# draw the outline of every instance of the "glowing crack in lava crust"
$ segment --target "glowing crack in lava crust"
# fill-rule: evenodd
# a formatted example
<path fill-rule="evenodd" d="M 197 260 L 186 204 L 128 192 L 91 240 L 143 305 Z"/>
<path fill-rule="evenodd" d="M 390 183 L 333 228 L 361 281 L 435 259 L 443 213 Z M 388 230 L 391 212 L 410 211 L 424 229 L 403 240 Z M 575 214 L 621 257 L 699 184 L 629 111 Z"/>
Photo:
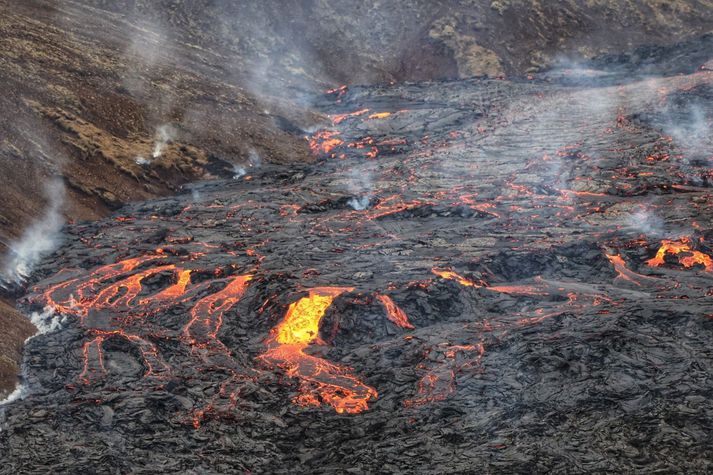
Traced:
<path fill-rule="evenodd" d="M 82 276 L 64 280 L 35 295 L 32 299 L 66 315 L 74 315 L 91 338 L 82 347 L 83 367 L 78 381 L 88 386 L 107 377 L 104 346 L 110 339 L 122 339 L 134 345 L 142 359 L 146 377 L 164 379 L 175 370 L 163 360 L 157 346 L 152 340 L 157 337 L 177 339 L 192 348 L 200 363 L 227 373 L 228 377 L 221 386 L 217 397 L 228 400 L 227 408 L 236 406 L 240 382 L 255 373 L 251 368 L 238 368 L 229 350 L 218 338 L 226 313 L 240 301 L 253 278 L 253 274 L 239 275 L 193 283 L 193 277 L 198 271 L 183 268 L 180 264 L 167 264 L 165 255 L 157 254 L 122 260 L 114 264 L 102 266 Z M 357 413 L 366 410 L 369 402 L 379 396 L 375 389 L 363 383 L 345 367 L 308 354 L 306 350 L 311 344 L 324 344 L 319 337 L 320 322 L 336 297 L 355 289 L 350 287 L 317 287 L 309 290 L 308 295 L 292 303 L 283 319 L 272 331 L 266 342 L 268 350 L 258 358 L 271 366 L 280 368 L 300 381 L 300 394 L 293 399 L 299 406 L 331 405 L 338 413 Z M 190 307 L 189 319 L 177 334 L 143 327 L 151 317 L 198 298 Z M 375 298 L 382 306 L 389 321 L 402 329 L 414 329 L 405 312 L 387 295 L 375 294 Z M 147 295 L 144 283 L 148 278 L 168 273 L 173 276 L 168 285 Z M 210 412 L 216 412 L 220 403 L 213 399 L 205 408 L 194 411 L 193 425 L 199 428 L 203 418 Z M 215 284 L 222 284 L 222 289 L 197 298 Z M 103 311 L 114 317 L 108 321 L 97 316 Z M 158 260 L 164 265 L 141 268 Z M 65 272 L 61 271 L 55 279 L 62 279 Z"/>
<path fill-rule="evenodd" d="M 357 413 L 368 409 L 368 402 L 379 395 L 375 389 L 363 383 L 356 377 L 351 375 L 348 368 L 330 363 L 325 360 L 305 353 L 305 349 L 314 342 L 319 342 L 319 325 L 326 312 L 336 297 L 346 292 L 352 292 L 354 288 L 338 287 L 317 287 L 309 290 L 309 294 L 290 305 L 284 318 L 272 331 L 267 341 L 268 350 L 260 357 L 263 361 L 284 369 L 288 376 L 297 378 L 301 381 L 300 393 L 295 398 L 295 403 L 306 406 L 318 406 L 323 402 L 330 405 L 339 413 Z"/>
<path fill-rule="evenodd" d="M 156 337 L 171 337 L 181 339 L 192 347 L 208 349 L 229 359 L 231 354 L 218 338 L 224 316 L 243 296 L 252 275 L 241 275 L 193 284 L 192 279 L 193 271 L 172 264 L 143 269 L 139 267 L 156 260 L 164 260 L 167 256 L 157 254 L 122 260 L 114 264 L 102 266 L 86 275 L 70 279 L 53 285 L 33 298 L 59 313 L 78 316 L 80 324 L 93 338 L 82 345 L 83 369 L 78 379 L 85 384 L 90 384 L 107 375 L 103 346 L 106 341 L 113 338 L 124 339 L 135 346 L 142 358 L 145 369 L 145 377 L 164 377 L 173 370 L 161 357 L 157 345 L 150 340 Z M 178 335 L 170 335 L 165 332 L 147 330 L 142 327 L 142 322 L 159 313 L 180 305 L 196 297 L 211 284 L 225 283 L 223 289 L 198 299 L 190 311 L 190 319 Z M 173 274 L 174 282 L 158 292 L 139 298 L 140 294 L 145 291 L 143 284 L 146 278 L 168 272 Z M 99 318 L 101 312 L 109 312 L 111 319 Z"/>

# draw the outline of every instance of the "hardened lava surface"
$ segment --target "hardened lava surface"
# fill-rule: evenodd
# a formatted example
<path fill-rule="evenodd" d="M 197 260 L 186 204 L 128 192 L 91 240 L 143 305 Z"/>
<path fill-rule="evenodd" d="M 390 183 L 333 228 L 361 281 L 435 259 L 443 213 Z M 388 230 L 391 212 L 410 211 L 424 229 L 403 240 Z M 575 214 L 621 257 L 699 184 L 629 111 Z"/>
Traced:
<path fill-rule="evenodd" d="M 685 75 L 636 79 L 593 71 L 569 71 L 515 82 L 485 79 L 336 89 L 318 100 L 330 121 L 307 138 L 319 161 L 302 167 L 263 166 L 233 180 L 196 184 L 174 197 L 127 206 L 108 220 L 69 226 L 66 246 L 45 262 L 22 305 L 25 312 L 44 311 L 57 328 L 28 342 L 25 358 L 25 396 L 0 411 L 0 472 L 204 473 L 227 472 L 314 473 L 371 472 L 476 473 L 709 471 L 713 425 L 713 339 L 711 149 L 713 74 L 704 67 Z"/>

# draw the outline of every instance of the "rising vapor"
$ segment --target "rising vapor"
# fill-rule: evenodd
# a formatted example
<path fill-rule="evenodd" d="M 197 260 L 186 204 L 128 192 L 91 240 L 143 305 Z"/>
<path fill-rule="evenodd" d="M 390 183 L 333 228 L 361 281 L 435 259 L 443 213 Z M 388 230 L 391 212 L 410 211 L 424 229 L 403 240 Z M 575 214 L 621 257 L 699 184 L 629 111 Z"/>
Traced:
<path fill-rule="evenodd" d="M 64 219 L 61 212 L 64 204 L 65 192 L 63 183 L 59 180 L 55 180 L 48 183 L 45 190 L 48 206 L 43 215 L 28 227 L 20 238 L 8 245 L 10 251 L 4 256 L 0 278 L 0 285 L 6 288 L 12 285 L 20 285 L 28 278 L 41 258 L 56 249 L 60 242 L 60 232 L 64 223 Z"/>

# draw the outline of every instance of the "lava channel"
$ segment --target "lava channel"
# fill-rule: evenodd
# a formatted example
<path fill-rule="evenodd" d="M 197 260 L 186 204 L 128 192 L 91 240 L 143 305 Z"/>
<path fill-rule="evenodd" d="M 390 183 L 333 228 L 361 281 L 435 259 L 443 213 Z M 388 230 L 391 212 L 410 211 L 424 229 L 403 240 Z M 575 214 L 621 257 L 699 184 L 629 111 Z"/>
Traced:
<path fill-rule="evenodd" d="M 295 403 L 302 406 L 319 406 L 323 403 L 330 405 L 339 413 L 358 413 L 368 409 L 368 402 L 378 396 L 377 391 L 350 374 L 349 369 L 305 353 L 305 349 L 314 342 L 319 343 L 319 325 L 325 313 L 337 296 L 355 289 L 343 287 L 318 287 L 310 290 L 308 296 L 302 298 L 290 305 L 284 318 L 272 331 L 266 343 L 268 350 L 258 358 L 270 365 L 283 369 L 288 376 L 298 378 L 301 382 L 299 394 L 293 399 Z"/>

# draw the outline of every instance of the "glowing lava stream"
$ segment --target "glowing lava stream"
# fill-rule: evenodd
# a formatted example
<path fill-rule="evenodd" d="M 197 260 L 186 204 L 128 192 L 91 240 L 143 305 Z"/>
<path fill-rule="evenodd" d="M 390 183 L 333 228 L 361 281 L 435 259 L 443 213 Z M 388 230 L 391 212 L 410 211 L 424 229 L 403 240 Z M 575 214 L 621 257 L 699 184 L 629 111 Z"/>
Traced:
<path fill-rule="evenodd" d="M 466 287 L 483 288 L 491 291 L 508 294 L 525 295 L 547 295 L 547 292 L 535 286 L 529 285 L 515 285 L 489 286 L 483 282 L 477 283 L 458 274 L 451 270 L 433 268 L 432 273 L 444 279 L 453 280 Z"/>
<path fill-rule="evenodd" d="M 288 376 L 297 378 L 301 381 L 300 394 L 293 400 L 298 404 L 304 406 L 318 406 L 323 402 L 329 404 L 339 413 L 358 413 L 368 409 L 368 402 L 379 395 L 374 388 L 366 385 L 350 374 L 347 368 L 327 362 L 323 359 L 306 354 L 304 350 L 312 343 L 319 340 L 318 334 L 320 322 L 336 297 L 346 292 L 352 292 L 354 288 L 338 287 L 318 287 L 310 290 L 308 295 L 290 305 L 284 318 L 272 331 L 266 343 L 269 349 L 259 358 L 270 364 L 284 369 Z"/>
<path fill-rule="evenodd" d="M 192 347 L 211 350 L 200 354 L 208 365 L 225 368 L 231 375 L 221 388 L 236 384 L 244 375 L 236 373 L 236 365 L 229 350 L 216 338 L 222 326 L 224 314 L 234 306 L 242 297 L 252 276 L 246 275 L 234 276 L 216 281 L 208 281 L 196 284 L 192 282 L 192 271 L 173 264 L 160 265 L 152 268 L 137 270 L 144 263 L 166 258 L 161 255 L 150 255 L 125 260 L 100 267 L 84 276 L 74 278 L 52 285 L 33 299 L 53 308 L 60 313 L 78 316 L 80 324 L 92 338 L 82 346 L 83 366 L 79 379 L 82 383 L 88 384 L 106 375 L 103 346 L 106 341 L 113 338 L 123 339 L 135 346 L 141 356 L 145 369 L 145 377 L 153 376 L 162 377 L 170 371 L 170 367 L 160 357 L 158 347 L 150 341 L 149 335 L 141 326 L 137 327 L 132 324 L 157 312 L 186 302 L 215 282 L 227 282 L 223 289 L 198 300 L 191 309 L 191 319 L 182 329 L 181 338 Z M 144 279 L 164 272 L 173 272 L 175 281 L 157 293 L 140 298 Z M 91 311 L 103 311 L 112 317 L 110 325 L 100 324 L 96 327 L 88 317 Z"/>
<path fill-rule="evenodd" d="M 708 272 L 713 272 L 713 259 L 709 256 L 701 252 L 692 249 L 690 239 L 684 238 L 678 241 L 662 240 L 661 245 L 655 257 L 647 261 L 646 264 L 651 267 L 658 267 L 665 264 L 665 258 L 666 254 L 678 255 L 683 253 L 689 255 L 679 256 L 679 263 L 688 269 L 696 265 L 703 265 Z"/>
<path fill-rule="evenodd" d="M 656 279 L 651 277 L 642 275 L 628 269 L 624 260 L 620 255 L 607 255 L 606 256 L 618 274 L 615 280 L 618 279 L 622 279 L 631 282 L 636 285 L 641 286 L 643 281 L 656 281 Z"/>
<path fill-rule="evenodd" d="M 382 304 L 387 314 L 387 318 L 399 327 L 406 329 L 413 329 L 415 328 L 410 322 L 404 311 L 396 305 L 390 297 L 382 294 L 377 294 L 376 297 Z"/>
<path fill-rule="evenodd" d="M 98 298 L 90 299 L 87 295 L 102 283 L 132 271 L 144 263 L 158 259 L 162 259 L 167 256 L 155 255 L 149 255 L 140 257 L 127 259 L 113 264 L 103 266 L 95 270 L 88 277 L 71 279 L 51 286 L 41 294 L 41 298 L 46 306 L 49 306 L 59 313 L 70 314 L 79 314 L 80 318 L 86 315 Z"/>
<path fill-rule="evenodd" d="M 236 277 L 221 291 L 207 296 L 198 301 L 191 310 L 191 319 L 183 329 L 183 336 L 189 340 L 192 345 L 204 345 L 210 342 L 217 342 L 217 335 L 222 325 L 224 314 L 242 298 L 247 287 L 248 282 L 252 280 L 253 275 L 241 275 Z"/>
<path fill-rule="evenodd" d="M 224 283 L 222 290 L 203 296 L 192 305 L 189 320 L 178 333 L 179 340 L 190 347 L 207 367 L 220 368 L 228 374 L 217 393 L 206 406 L 194 410 L 193 425 L 199 427 L 206 414 L 236 407 L 244 381 L 254 379 L 254 369 L 242 367 L 218 338 L 225 314 L 243 298 L 253 275 L 239 275 L 197 283 L 193 282 L 193 271 L 166 262 L 151 268 L 139 269 L 143 264 L 165 258 L 159 254 L 126 260 L 99 268 L 83 276 L 68 279 L 38 292 L 34 299 L 52 307 L 59 312 L 79 317 L 79 324 L 91 338 L 82 345 L 83 365 L 79 380 L 87 385 L 107 375 L 103 345 L 110 339 L 122 339 L 132 344 L 140 353 L 145 369 L 145 377 L 163 377 L 172 370 L 161 358 L 158 347 L 150 340 L 156 335 L 175 339 L 172 334 L 147 332 L 143 324 L 138 322 L 162 310 L 187 302 L 216 283 Z M 321 320 L 337 296 L 355 289 L 344 287 L 319 287 L 310 290 L 308 295 L 291 304 L 284 318 L 272 331 L 266 342 L 267 349 L 260 359 L 301 380 L 300 391 L 294 402 L 303 406 L 329 404 L 339 413 L 357 413 L 368 409 L 368 402 L 377 397 L 377 390 L 363 383 L 345 367 L 305 353 L 309 345 L 321 342 L 318 336 Z M 414 329 L 405 312 L 387 295 L 375 294 L 376 300 L 382 305 L 389 320 L 399 328 Z M 173 282 L 151 295 L 141 296 L 145 278 L 168 272 L 173 274 Z M 101 312 L 95 320 L 93 312 Z M 61 271 L 56 278 L 60 278 L 65 274 Z"/>

